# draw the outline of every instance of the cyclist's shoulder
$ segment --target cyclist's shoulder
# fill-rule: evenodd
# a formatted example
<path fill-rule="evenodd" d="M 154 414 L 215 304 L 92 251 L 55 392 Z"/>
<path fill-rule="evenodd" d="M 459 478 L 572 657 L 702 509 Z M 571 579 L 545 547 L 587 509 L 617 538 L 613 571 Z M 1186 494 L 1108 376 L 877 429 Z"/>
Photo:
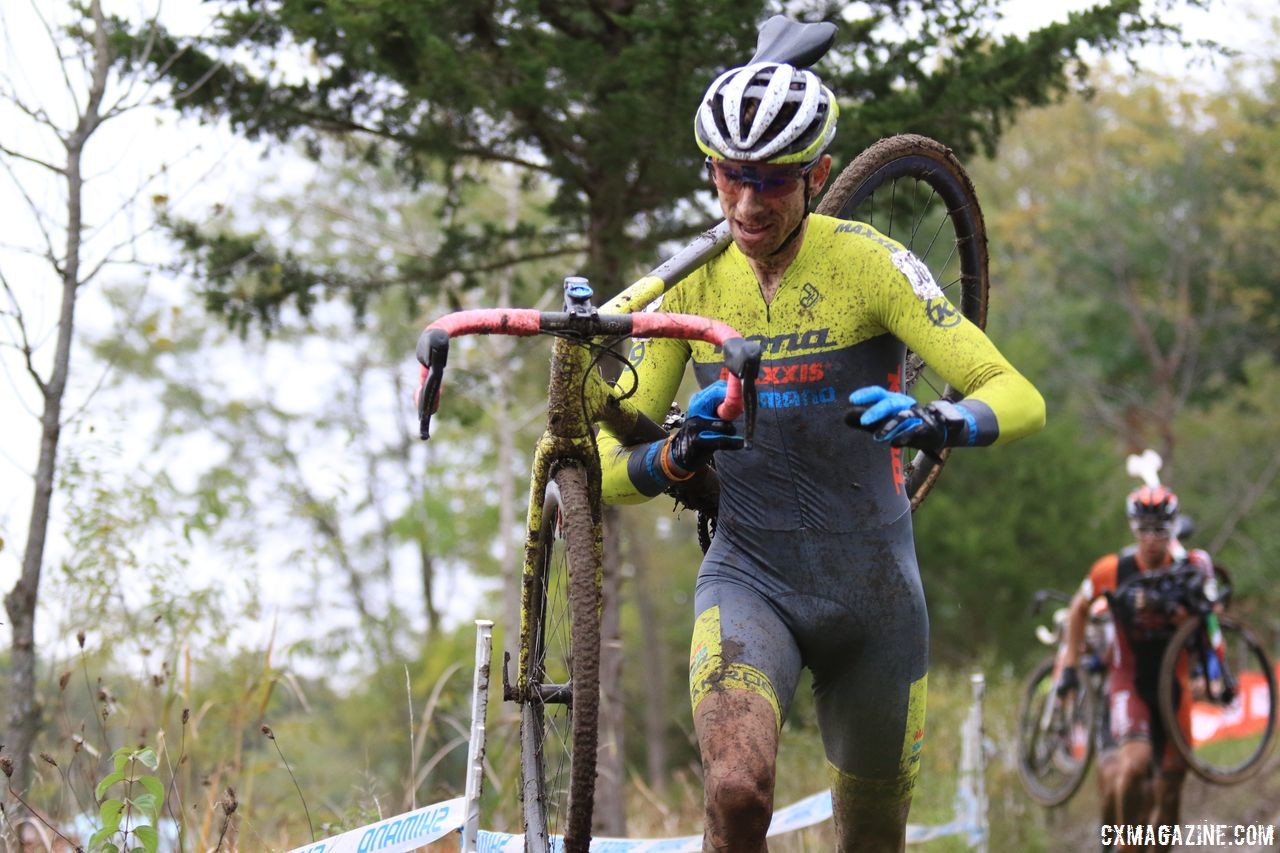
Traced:
<path fill-rule="evenodd" d="M 897 252 L 905 250 L 902 244 L 883 234 L 869 223 L 853 220 L 846 220 L 820 214 L 814 213 L 809 216 L 806 238 L 821 243 L 827 251 L 874 254 L 888 257 Z"/>
<path fill-rule="evenodd" d="M 1084 588 L 1086 595 L 1091 599 L 1101 595 L 1115 588 L 1119 563 L 1119 555 L 1113 552 L 1097 558 L 1091 565 L 1085 579 Z"/>
<path fill-rule="evenodd" d="M 1118 568 L 1121 560 L 1127 556 L 1123 550 L 1116 552 L 1109 552 L 1095 559 L 1090 568 L 1090 573 L 1105 571 L 1115 572 Z"/>
<path fill-rule="evenodd" d="M 1201 567 L 1212 569 L 1215 562 L 1207 550 L 1200 548 L 1192 548 L 1186 550 L 1186 560 Z"/>

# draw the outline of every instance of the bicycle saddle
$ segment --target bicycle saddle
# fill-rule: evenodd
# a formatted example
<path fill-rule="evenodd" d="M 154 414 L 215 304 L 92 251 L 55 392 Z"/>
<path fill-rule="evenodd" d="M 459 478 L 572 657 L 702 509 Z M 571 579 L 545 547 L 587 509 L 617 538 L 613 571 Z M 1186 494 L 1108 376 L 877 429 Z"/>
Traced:
<path fill-rule="evenodd" d="M 792 20 L 783 15 L 774 15 L 759 28 L 756 51 L 748 64 L 766 61 L 787 63 L 799 68 L 806 68 L 818 61 L 830 48 L 833 43 L 837 29 L 835 25 L 829 22 L 804 23 Z"/>

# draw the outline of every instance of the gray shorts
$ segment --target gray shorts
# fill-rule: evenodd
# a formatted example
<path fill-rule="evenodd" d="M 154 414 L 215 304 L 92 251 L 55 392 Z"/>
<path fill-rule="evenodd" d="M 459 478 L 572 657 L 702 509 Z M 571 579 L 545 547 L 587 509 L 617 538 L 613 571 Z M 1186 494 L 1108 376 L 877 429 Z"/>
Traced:
<path fill-rule="evenodd" d="M 713 689 L 743 689 L 758 693 L 772 703 L 779 727 L 787 715 L 803 666 L 811 670 L 816 710 L 827 759 L 841 773 L 868 780 L 898 780 L 916 775 L 924 734 L 928 641 L 928 620 L 914 549 L 910 515 L 887 527 L 852 533 L 746 530 L 723 518 L 698 575 L 695 596 L 695 626 L 690 665 L 690 688 L 694 708 Z"/>

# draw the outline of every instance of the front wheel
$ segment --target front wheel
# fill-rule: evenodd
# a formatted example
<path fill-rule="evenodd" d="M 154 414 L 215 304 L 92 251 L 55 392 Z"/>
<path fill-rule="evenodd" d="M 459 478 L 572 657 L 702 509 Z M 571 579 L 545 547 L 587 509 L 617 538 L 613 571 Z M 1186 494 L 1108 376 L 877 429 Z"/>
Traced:
<path fill-rule="evenodd" d="M 1094 750 L 1095 697 L 1089 675 L 1080 670 L 1080 685 L 1069 705 L 1057 697 L 1054 677 L 1055 659 L 1052 654 L 1040 662 L 1025 681 L 1018 718 L 1018 772 L 1024 787 L 1035 802 L 1045 806 L 1056 806 L 1065 802 L 1078 790 L 1086 775 Z"/>
<path fill-rule="evenodd" d="M 535 853 L 564 850 L 568 853 L 586 853 L 590 843 L 597 758 L 600 644 L 599 525 L 591 510 L 585 475 L 580 467 L 566 467 L 557 472 L 545 492 L 536 552 L 530 561 L 534 574 L 524 579 L 528 653 L 527 689 L 521 705 L 522 784 L 526 850 Z M 563 836 L 563 848 L 555 837 Z"/>
<path fill-rule="evenodd" d="M 1271 658 L 1245 625 L 1227 616 L 1218 616 L 1219 632 L 1211 632 L 1207 618 L 1198 616 L 1183 622 L 1168 643 L 1161 664 L 1158 686 L 1159 711 L 1168 737 L 1193 772 L 1210 783 L 1231 784 L 1249 779 L 1260 770 L 1272 746 L 1277 726 L 1277 678 Z M 1191 701 L 1189 715 L 1181 703 Z"/>
<path fill-rule="evenodd" d="M 905 134 L 885 138 L 865 150 L 843 170 L 818 207 L 816 212 L 867 224 L 906 247 L 926 265 L 951 304 L 937 306 L 938 312 L 958 312 L 982 329 L 986 324 L 989 272 L 985 223 L 972 182 L 954 154 L 941 143 L 921 135 Z M 913 510 L 921 503 L 936 480 L 950 451 L 946 448 L 935 457 L 904 448 L 904 479 Z M 917 354 L 908 351 L 902 388 L 923 403 L 942 397 L 956 402 L 964 395 L 939 380 Z"/>

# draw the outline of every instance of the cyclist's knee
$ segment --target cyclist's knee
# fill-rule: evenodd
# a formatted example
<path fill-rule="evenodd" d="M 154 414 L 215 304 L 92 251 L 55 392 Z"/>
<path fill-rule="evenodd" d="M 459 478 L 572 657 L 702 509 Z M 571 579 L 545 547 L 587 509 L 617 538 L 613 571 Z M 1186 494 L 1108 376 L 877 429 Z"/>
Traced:
<path fill-rule="evenodd" d="M 914 767 L 896 778 L 887 780 L 864 779 L 841 771 L 828 763 L 828 773 L 831 783 L 833 803 L 833 816 L 841 850 L 901 850 L 905 845 L 905 830 L 917 773 Z"/>
<path fill-rule="evenodd" d="M 751 850 L 762 844 L 772 818 L 773 798 L 773 778 L 771 772 L 764 772 L 760 768 L 732 762 L 721 762 L 706 768 L 704 783 L 706 802 L 706 841 L 712 850 Z"/>
<path fill-rule="evenodd" d="M 744 821 L 750 824 L 758 823 L 766 827 L 772 814 L 773 796 L 771 775 L 747 768 L 719 768 L 706 777 L 706 795 L 708 807 L 725 816 L 732 816 L 735 821 Z"/>

